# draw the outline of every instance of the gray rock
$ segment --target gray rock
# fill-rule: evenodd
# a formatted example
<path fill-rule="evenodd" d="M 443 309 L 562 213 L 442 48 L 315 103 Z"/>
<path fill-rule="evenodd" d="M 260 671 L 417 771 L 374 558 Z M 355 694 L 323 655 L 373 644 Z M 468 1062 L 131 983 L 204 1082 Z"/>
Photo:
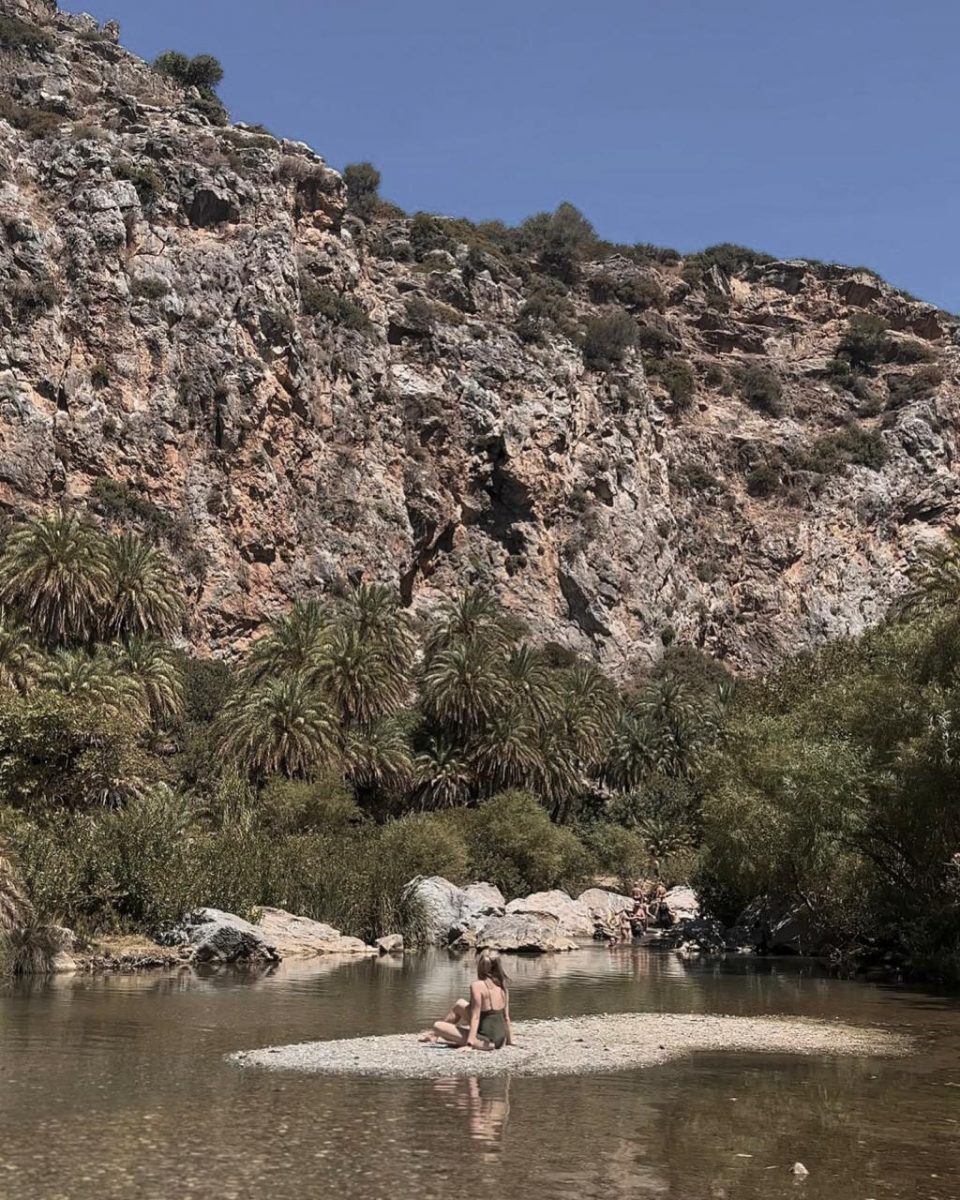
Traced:
<path fill-rule="evenodd" d="M 594 934 L 595 920 L 588 905 L 579 900 L 575 900 L 567 893 L 560 889 L 537 893 L 510 901 L 506 906 L 506 914 L 527 914 L 547 916 L 556 919 L 560 933 L 571 939 L 590 939 Z"/>
<path fill-rule="evenodd" d="M 376 953 L 376 947 L 365 944 L 361 939 L 344 935 L 337 928 L 280 909 L 267 907 L 262 909 L 259 921 L 255 927 L 269 944 L 275 948 L 282 958 L 299 957 L 311 957 L 330 954 L 364 955 Z"/>
<path fill-rule="evenodd" d="M 382 936 L 376 940 L 376 945 L 381 954 L 399 954 L 404 952 L 404 941 L 402 935 L 396 934 Z"/>
<path fill-rule="evenodd" d="M 230 963 L 242 961 L 279 962 L 282 957 L 277 948 L 268 941 L 261 929 L 236 915 L 212 908 L 202 908 L 187 915 L 177 928 L 159 939 L 164 944 L 193 945 L 192 960 L 199 963 Z"/>
<path fill-rule="evenodd" d="M 687 886 L 677 886 L 668 890 L 664 899 L 664 906 L 672 924 L 693 920 L 700 915 L 700 905 L 699 898 L 694 890 Z"/>
<path fill-rule="evenodd" d="M 489 918 L 504 913 L 504 898 L 498 889 L 487 883 L 473 883 L 462 889 L 441 877 L 420 877 L 409 882 L 404 891 L 421 904 L 424 915 L 427 939 L 437 944 L 450 944 L 468 932 L 476 933 Z"/>
<path fill-rule="evenodd" d="M 573 950 L 577 948 L 577 942 L 561 932 L 559 919 L 545 914 L 523 913 L 516 912 L 492 918 L 486 922 L 476 939 L 476 949 L 494 949 L 502 952 L 535 954 Z"/>

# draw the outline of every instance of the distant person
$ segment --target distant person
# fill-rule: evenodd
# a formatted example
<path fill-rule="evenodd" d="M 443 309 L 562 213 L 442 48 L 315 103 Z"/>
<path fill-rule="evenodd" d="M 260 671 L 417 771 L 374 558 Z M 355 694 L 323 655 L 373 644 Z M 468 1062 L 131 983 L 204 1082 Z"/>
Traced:
<path fill-rule="evenodd" d="M 651 922 L 658 927 L 669 924 L 669 912 L 666 905 L 667 890 L 661 881 L 657 886 L 654 896 L 648 907 L 648 915 Z"/>
<path fill-rule="evenodd" d="M 486 950 L 480 953 L 477 962 L 477 979 L 471 984 L 469 1000 L 459 999 L 444 1019 L 436 1022 L 419 1040 L 429 1042 L 443 1042 L 457 1049 L 495 1050 L 513 1044 L 509 1007 L 508 979 L 499 954 Z"/>

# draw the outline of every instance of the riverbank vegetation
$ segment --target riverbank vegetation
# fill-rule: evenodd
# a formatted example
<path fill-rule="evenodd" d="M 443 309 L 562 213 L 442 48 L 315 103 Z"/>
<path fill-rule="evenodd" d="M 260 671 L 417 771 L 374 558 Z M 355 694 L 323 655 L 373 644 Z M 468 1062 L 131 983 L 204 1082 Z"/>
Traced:
<path fill-rule="evenodd" d="M 960 816 L 957 801 L 960 622 L 955 615 L 960 553 L 955 545 L 924 560 L 910 605 L 858 641 L 832 645 L 763 680 L 734 684 L 724 669 L 689 648 L 670 646 L 660 666 L 620 687 L 560 646 L 536 646 L 523 625 L 482 592 L 451 596 L 423 621 L 414 618 L 387 586 L 363 585 L 293 606 L 234 666 L 192 655 L 182 634 L 185 610 L 172 564 L 147 540 L 102 531 L 78 517 L 54 512 L 13 528 L 0 557 L 0 836 L 9 848 L 6 895 L 27 896 L 38 920 L 68 924 L 84 936 L 123 931 L 160 932 L 189 908 L 205 903 L 245 913 L 273 904 L 326 920 L 360 937 L 417 927 L 402 886 L 419 872 L 490 879 L 510 893 L 581 884 L 596 874 L 695 882 L 725 920 L 759 894 L 786 899 L 807 909 L 838 954 L 884 955 L 919 972 L 947 974 L 960 951 Z"/>

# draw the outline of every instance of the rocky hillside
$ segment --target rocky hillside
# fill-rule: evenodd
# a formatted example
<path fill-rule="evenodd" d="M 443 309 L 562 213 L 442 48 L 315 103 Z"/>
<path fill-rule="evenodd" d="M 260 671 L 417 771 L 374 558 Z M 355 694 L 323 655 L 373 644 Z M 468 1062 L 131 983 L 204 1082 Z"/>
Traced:
<path fill-rule="evenodd" d="M 466 583 L 487 584 L 542 638 L 587 652 L 624 675 L 675 641 L 703 647 L 739 669 L 757 669 L 802 646 L 862 629 L 897 595 L 915 547 L 956 518 L 960 322 L 895 290 L 869 272 L 804 261 L 779 262 L 728 247 L 684 259 L 665 250 L 605 246 L 568 207 L 516 230 L 405 214 L 368 196 L 348 199 L 343 180 L 307 146 L 224 120 L 211 96 L 161 74 L 117 45 L 117 28 L 61 13 L 45 0 L 1 0 L 0 10 L 0 506 L 15 516 L 63 502 L 158 536 L 179 559 L 192 603 L 191 639 L 216 653 L 230 653 L 294 598 L 361 578 L 391 580 L 417 608 Z"/>

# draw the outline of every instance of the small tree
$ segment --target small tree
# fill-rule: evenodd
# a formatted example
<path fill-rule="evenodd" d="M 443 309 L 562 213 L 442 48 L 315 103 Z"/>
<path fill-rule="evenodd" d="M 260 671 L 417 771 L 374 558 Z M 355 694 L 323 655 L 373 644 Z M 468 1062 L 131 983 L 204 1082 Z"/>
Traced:
<path fill-rule="evenodd" d="M 344 170 L 343 177 L 347 192 L 347 210 L 364 219 L 369 219 L 374 213 L 379 197 L 378 192 L 382 176 L 378 169 L 369 162 L 347 164 Z"/>
<path fill-rule="evenodd" d="M 592 369 L 605 371 L 622 361 L 628 349 L 637 343 L 637 326 L 632 317 L 623 310 L 615 310 L 592 318 L 588 322 L 584 334 L 582 350 L 585 364 Z"/>

